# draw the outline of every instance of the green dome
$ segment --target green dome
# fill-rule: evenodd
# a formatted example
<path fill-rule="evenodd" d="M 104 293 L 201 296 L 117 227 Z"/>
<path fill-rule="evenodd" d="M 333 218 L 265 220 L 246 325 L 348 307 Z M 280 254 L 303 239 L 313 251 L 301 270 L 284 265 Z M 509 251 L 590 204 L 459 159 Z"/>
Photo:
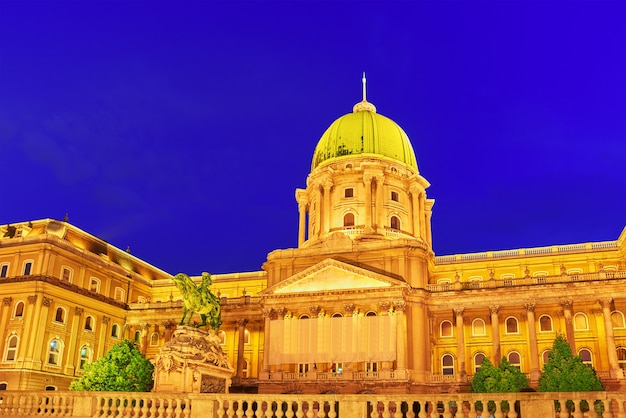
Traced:
<path fill-rule="evenodd" d="M 315 149 L 312 162 L 312 170 L 324 163 L 335 159 L 348 158 L 352 156 L 370 154 L 374 156 L 381 156 L 398 161 L 418 172 L 415 154 L 408 137 L 402 128 L 391 119 L 376 113 L 376 108 L 370 103 L 364 100 L 354 106 L 354 111 L 335 120 L 324 133 L 320 139 Z"/>

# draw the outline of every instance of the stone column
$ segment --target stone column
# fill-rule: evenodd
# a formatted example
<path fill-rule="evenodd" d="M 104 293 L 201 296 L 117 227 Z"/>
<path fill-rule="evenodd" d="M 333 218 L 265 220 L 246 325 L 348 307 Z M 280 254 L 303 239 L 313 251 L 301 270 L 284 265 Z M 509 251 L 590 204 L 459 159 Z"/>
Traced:
<path fill-rule="evenodd" d="M 68 360 L 66 364 L 65 371 L 66 374 L 74 374 L 75 367 L 74 362 L 75 354 L 78 349 L 78 345 L 80 344 L 79 331 L 80 333 L 80 326 L 82 322 L 82 316 L 84 312 L 84 309 L 80 307 L 75 307 L 73 316 L 69 312 L 68 315 L 67 322 L 70 323 L 70 314 L 71 316 L 71 339 L 74 343 L 66 342 L 68 349 L 67 356 Z M 99 353 L 95 353 L 98 355 L 94 358 L 98 358 L 100 357 Z"/>
<path fill-rule="evenodd" d="M 107 340 L 110 335 L 109 326 L 110 321 L 110 317 L 105 315 L 106 316 L 102 316 L 102 324 L 100 328 L 100 340 L 97 346 L 97 358 L 101 358 L 106 351 L 107 351 L 105 346 Z"/>
<path fill-rule="evenodd" d="M 565 321 L 566 329 L 566 337 L 568 342 L 574 353 L 576 352 L 576 346 L 574 332 L 572 312 L 572 308 L 573 300 L 562 300 L 560 303 L 563 308 L 563 312 Z"/>
<path fill-rule="evenodd" d="M 405 311 L 407 307 L 405 300 L 394 301 L 394 308 L 396 313 L 397 343 L 396 365 L 398 370 L 405 370 L 407 367 L 407 325 Z"/>
<path fill-rule="evenodd" d="M 46 327 L 45 320 L 42 321 L 42 308 L 44 303 L 43 298 L 39 298 L 38 295 L 31 295 L 27 297 L 28 304 L 27 308 L 28 312 L 24 312 L 26 317 L 30 318 L 30 323 L 27 327 L 29 331 L 28 336 L 28 341 L 26 353 L 28 357 L 26 360 L 25 368 L 34 368 L 37 363 L 37 365 L 41 364 L 40 355 L 39 355 L 43 350 L 47 351 L 47 344 L 41 345 L 42 344 L 37 345 L 37 341 L 40 332 L 44 332 Z M 46 298 L 46 305 L 50 300 L 51 299 Z"/>
<path fill-rule="evenodd" d="M 384 228 L 386 224 L 386 219 L 384 211 L 384 176 L 381 174 L 376 177 L 376 202 L 375 206 L 376 210 L 377 226 L 379 233 L 384 234 Z"/>
<path fill-rule="evenodd" d="M 242 373 L 244 357 L 244 350 L 245 328 L 248 321 L 247 319 L 237 319 L 238 331 L 238 341 L 237 362 L 236 377 L 240 380 L 242 377 Z"/>
<path fill-rule="evenodd" d="M 270 324 L 271 318 L 273 311 L 271 308 L 266 308 L 264 307 L 262 311 L 264 319 L 264 333 L 263 356 L 263 361 L 262 368 L 263 372 L 269 373 L 270 371 L 269 359 L 270 349 Z"/>
<path fill-rule="evenodd" d="M 420 236 L 420 223 L 419 200 L 419 190 L 417 186 L 413 185 L 410 189 L 412 201 L 412 219 L 413 223 L 412 230 L 414 237 L 419 238 Z"/>
<path fill-rule="evenodd" d="M 307 206 L 305 202 L 299 201 L 298 204 L 299 214 L 299 218 L 298 241 L 298 247 L 302 246 L 306 239 L 306 212 Z"/>
<path fill-rule="evenodd" d="M 366 174 L 363 179 L 365 190 L 365 232 L 370 234 L 373 230 L 372 225 L 372 180 L 372 175 Z"/>
<path fill-rule="evenodd" d="M 455 308 L 454 311 L 456 318 L 457 342 L 457 355 L 459 366 L 458 378 L 460 382 L 464 382 L 467 374 L 466 369 L 466 355 L 465 351 L 464 330 L 464 319 L 463 315 L 464 311 L 464 308 Z"/>
<path fill-rule="evenodd" d="M 501 361 L 500 335 L 499 324 L 499 319 L 498 314 L 500 307 L 499 305 L 490 305 L 489 307 L 491 315 L 492 333 L 493 354 L 494 358 L 493 365 L 498 366 Z"/>
<path fill-rule="evenodd" d="M 331 192 L 332 182 L 330 179 L 326 179 L 323 183 L 324 196 L 323 213 L 323 227 L 322 231 L 329 234 L 331 227 Z"/>
<path fill-rule="evenodd" d="M 12 317 L 13 312 L 12 311 L 12 306 L 13 297 L 4 297 L 2 307 L 0 311 L 0 330 L 7 330 L 7 323 L 10 317 Z M 0 341 L 0 350 L 6 342 L 7 341 Z M 3 351 L 0 351 L 0 355 L 2 355 Z M 17 359 L 17 352 L 16 357 Z"/>
<path fill-rule="evenodd" d="M 425 192 L 424 194 L 423 192 L 419 194 L 419 216 L 423 217 L 421 221 L 420 222 L 420 236 L 425 242 L 426 240 L 426 235 L 425 224 L 427 220 L 425 212 Z"/>
<path fill-rule="evenodd" d="M 599 302 L 602 307 L 606 339 L 606 345 L 609 363 L 610 373 L 610 378 L 623 378 L 623 371 L 620 369 L 618 361 L 613 327 L 611 319 L 611 308 L 612 298 L 606 298 L 599 299 Z"/>
<path fill-rule="evenodd" d="M 425 232 L 426 236 L 425 238 L 430 248 L 431 246 L 432 248 L 432 233 L 431 229 L 432 207 L 432 202 L 434 201 L 430 201 L 426 213 L 425 227 L 426 231 Z"/>
<path fill-rule="evenodd" d="M 533 301 L 525 303 L 527 319 L 527 323 L 529 339 L 530 358 L 531 362 L 530 379 L 531 382 L 537 382 L 541 373 L 539 362 L 535 316 L 535 302 Z"/>

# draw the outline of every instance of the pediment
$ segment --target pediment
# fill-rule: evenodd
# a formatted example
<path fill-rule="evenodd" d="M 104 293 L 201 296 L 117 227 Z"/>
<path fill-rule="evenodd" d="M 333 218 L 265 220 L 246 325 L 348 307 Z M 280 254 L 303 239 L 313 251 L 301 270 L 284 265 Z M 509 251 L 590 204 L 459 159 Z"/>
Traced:
<path fill-rule="evenodd" d="M 406 285 L 403 281 L 391 278 L 382 274 L 331 259 L 327 259 L 298 273 L 270 288 L 264 290 L 261 294 L 281 294 L 338 291 L 347 290 L 370 289 L 399 286 Z"/>

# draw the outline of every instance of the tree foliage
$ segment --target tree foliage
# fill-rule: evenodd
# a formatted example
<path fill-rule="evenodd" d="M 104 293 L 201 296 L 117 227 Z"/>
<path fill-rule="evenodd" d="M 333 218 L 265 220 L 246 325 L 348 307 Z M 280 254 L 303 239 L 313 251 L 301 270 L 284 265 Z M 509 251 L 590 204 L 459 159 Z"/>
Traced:
<path fill-rule="evenodd" d="M 603 386 L 595 371 L 591 366 L 584 364 L 579 356 L 574 356 L 571 347 L 562 335 L 558 335 L 548 356 L 548 362 L 544 365 L 544 369 L 539 381 L 538 391 L 543 392 L 567 392 L 590 391 L 600 391 L 604 390 Z"/>
<path fill-rule="evenodd" d="M 72 382 L 69 390 L 84 391 L 113 391 L 136 392 L 147 392 L 151 390 L 153 385 L 153 375 L 154 367 L 139 350 L 135 343 L 129 340 L 125 340 L 114 346 L 100 359 L 84 366 L 82 377 Z"/>
<path fill-rule="evenodd" d="M 500 365 L 496 367 L 485 357 L 479 370 L 474 376 L 471 383 L 471 391 L 479 393 L 492 393 L 519 392 L 520 390 L 529 386 L 528 380 L 525 374 L 510 364 L 507 359 L 503 357 Z"/>

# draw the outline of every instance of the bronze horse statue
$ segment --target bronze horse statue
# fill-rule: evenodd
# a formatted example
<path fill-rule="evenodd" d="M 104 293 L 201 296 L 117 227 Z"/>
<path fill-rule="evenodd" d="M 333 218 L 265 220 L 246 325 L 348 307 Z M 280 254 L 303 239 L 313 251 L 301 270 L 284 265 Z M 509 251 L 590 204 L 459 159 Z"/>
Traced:
<path fill-rule="evenodd" d="M 211 275 L 206 272 L 202 274 L 202 279 L 200 284 L 196 285 L 192 279 L 184 273 L 180 273 L 173 277 L 173 282 L 183 296 L 183 316 L 178 325 L 184 325 L 187 317 L 186 325 L 190 325 L 194 313 L 198 313 L 203 321 L 195 326 L 200 327 L 207 325 L 207 317 L 209 320 L 209 324 L 212 329 L 217 330 L 221 325 L 221 315 L 220 302 L 216 296 L 210 291 L 209 287 L 212 283 Z"/>

